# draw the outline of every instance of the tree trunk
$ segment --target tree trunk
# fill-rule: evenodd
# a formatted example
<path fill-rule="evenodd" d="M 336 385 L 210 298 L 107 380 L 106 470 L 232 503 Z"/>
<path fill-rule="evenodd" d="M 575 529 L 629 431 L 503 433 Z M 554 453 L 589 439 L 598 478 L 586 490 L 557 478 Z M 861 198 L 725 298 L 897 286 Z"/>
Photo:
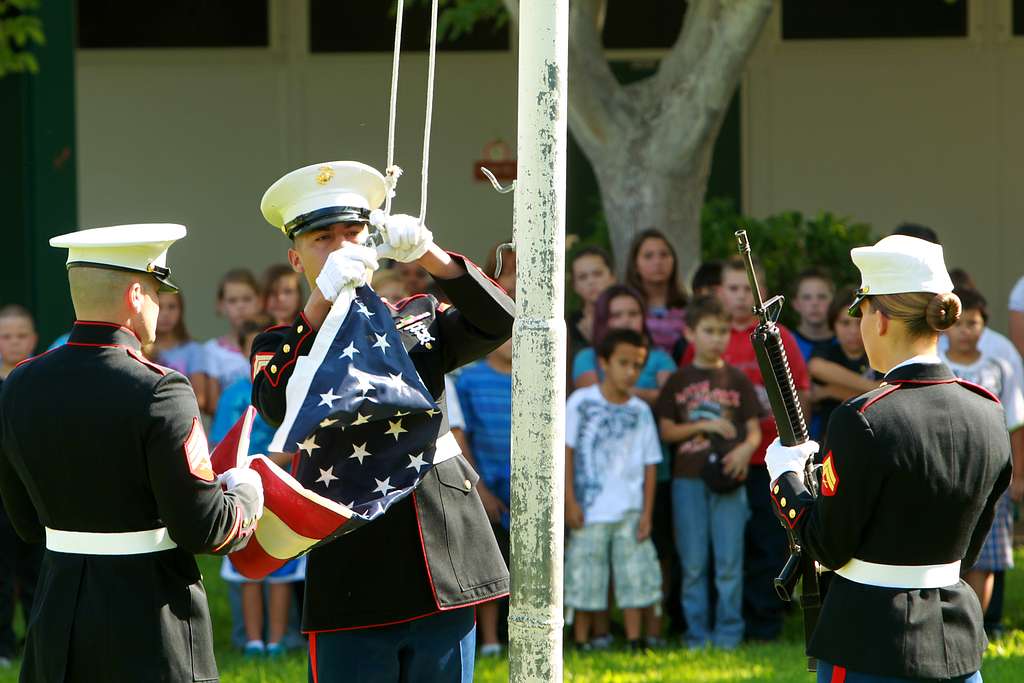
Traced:
<path fill-rule="evenodd" d="M 710 170 L 711 153 L 716 135 L 709 135 L 702 143 L 700 149 L 688 159 L 674 159 L 666 164 L 666 156 L 684 156 L 666 154 L 666 150 L 640 144 L 621 145 L 620 154 L 603 158 L 594 165 L 616 265 L 621 277 L 625 273 L 630 246 L 636 234 L 649 228 L 655 228 L 665 233 L 677 253 L 680 277 L 686 284 L 701 260 L 700 217 Z M 638 134 L 639 142 L 649 140 L 649 134 Z M 667 167 L 673 169 L 668 171 L 647 170 Z"/>

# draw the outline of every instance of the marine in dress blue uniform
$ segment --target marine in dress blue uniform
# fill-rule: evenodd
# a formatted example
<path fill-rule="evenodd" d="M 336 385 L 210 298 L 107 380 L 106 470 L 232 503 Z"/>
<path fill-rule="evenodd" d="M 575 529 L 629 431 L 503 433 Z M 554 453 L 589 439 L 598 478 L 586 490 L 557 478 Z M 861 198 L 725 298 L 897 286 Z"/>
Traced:
<path fill-rule="evenodd" d="M 862 285 L 850 315 L 863 316 L 861 330 L 872 367 L 886 373 L 881 387 L 841 404 L 830 417 L 826 441 L 819 450 L 814 442 L 789 448 L 773 442 L 765 459 L 771 474 L 771 494 L 779 517 L 798 533 L 803 549 L 823 567 L 834 572 L 807 654 L 819 659 L 818 680 L 850 683 L 917 680 L 980 681 L 981 657 L 987 645 L 979 599 L 959 575 L 973 565 L 991 524 L 996 504 L 1011 478 L 1010 444 L 999 400 L 982 388 L 957 379 L 935 354 L 938 330 L 951 326 L 960 314 L 939 246 L 906 236 L 889 236 L 874 246 L 854 249 L 851 256 L 862 273 Z M 804 461 L 818 450 L 820 496 L 809 494 L 802 476 Z"/>
<path fill-rule="evenodd" d="M 0 399 L 0 492 L 16 531 L 25 541 L 46 543 L 20 678 L 23 683 L 142 681 L 218 681 L 208 605 L 194 553 L 226 553 L 244 547 L 262 510 L 262 486 L 254 472 L 230 470 L 218 481 L 212 470 L 195 396 L 185 376 L 145 360 L 140 347 L 154 340 L 159 289 L 173 289 L 165 259 L 168 246 L 186 233 L 179 225 L 134 225 L 81 231 L 50 240 L 54 246 L 69 248 L 69 281 L 78 319 L 66 344 L 19 365 L 4 382 Z"/>
<path fill-rule="evenodd" d="M 382 518 L 309 553 L 302 629 L 310 635 L 310 680 L 316 683 L 340 681 L 472 681 L 475 627 L 473 606 L 508 594 L 509 576 L 475 486 L 479 476 L 457 452 L 433 468 L 410 496 L 392 506 Z M 262 209 L 269 222 L 294 241 L 288 256 L 296 269 L 305 273 L 313 291 L 306 309 L 291 326 L 272 328 L 256 338 L 253 347 L 254 379 L 253 404 L 267 421 L 277 425 L 285 415 L 287 383 L 297 360 L 310 352 L 319 322 L 309 312 L 333 297 L 340 286 L 364 284 L 377 256 L 363 244 L 366 223 L 374 221 L 386 238 L 378 250 L 381 256 L 424 265 L 450 300 L 449 306 L 426 294 L 392 304 L 394 323 L 423 383 L 445 412 L 444 373 L 484 356 L 510 338 L 514 314 L 513 301 L 468 259 L 436 249 L 429 231 L 414 218 L 371 213 L 383 202 L 386 190 L 381 174 L 356 162 L 331 162 L 298 169 L 276 182 L 264 196 Z M 436 444 L 453 444 L 445 418 Z M 317 243 L 322 240 L 332 252 L 326 256 Z"/>

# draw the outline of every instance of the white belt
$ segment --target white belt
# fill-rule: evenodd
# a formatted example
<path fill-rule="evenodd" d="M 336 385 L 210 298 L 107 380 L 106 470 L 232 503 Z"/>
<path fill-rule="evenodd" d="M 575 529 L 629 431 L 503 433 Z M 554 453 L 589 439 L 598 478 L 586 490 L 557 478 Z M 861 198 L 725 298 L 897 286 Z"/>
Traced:
<path fill-rule="evenodd" d="M 957 584 L 960 579 L 960 561 L 945 564 L 929 565 L 891 565 L 868 562 L 854 558 L 842 567 L 836 570 L 837 574 L 849 580 L 863 584 L 886 588 L 909 589 L 941 588 Z"/>
<path fill-rule="evenodd" d="M 150 530 L 133 532 L 103 533 L 68 531 L 53 529 L 46 527 L 46 548 L 51 551 L 65 553 L 91 555 L 132 555 L 150 553 L 176 548 L 177 544 L 171 538 L 166 527 Z"/>

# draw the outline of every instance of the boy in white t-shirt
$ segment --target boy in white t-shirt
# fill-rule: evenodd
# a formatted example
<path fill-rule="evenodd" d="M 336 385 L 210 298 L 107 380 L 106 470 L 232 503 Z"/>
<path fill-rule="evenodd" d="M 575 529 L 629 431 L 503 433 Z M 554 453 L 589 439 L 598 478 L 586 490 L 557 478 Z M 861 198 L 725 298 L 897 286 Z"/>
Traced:
<path fill-rule="evenodd" d="M 968 289 L 956 289 L 962 305 L 961 319 L 946 332 L 948 339 L 948 349 L 940 354 L 955 375 L 985 388 L 999 398 L 1005 413 L 1016 471 L 1020 472 L 1024 464 L 1024 411 L 1024 389 L 1022 379 L 1007 360 L 984 352 L 980 347 L 979 341 L 988 319 L 985 299 L 978 292 Z M 987 610 L 992 596 L 994 573 L 1013 568 L 1013 504 L 1024 498 L 1024 478 L 1015 476 L 1011 486 L 997 503 L 993 522 L 975 565 L 969 569 L 963 578 L 975 589 L 983 610 Z"/>
<path fill-rule="evenodd" d="M 650 344 L 642 335 L 629 329 L 610 330 L 596 348 L 603 377 L 601 383 L 580 389 L 569 397 L 566 412 L 566 523 L 571 530 L 566 553 L 564 602 L 574 625 L 575 643 L 582 648 L 588 648 L 593 613 L 608 609 L 609 565 L 614 573 L 616 600 L 623 613 L 627 638 L 632 649 L 641 649 L 642 610 L 661 601 L 661 574 L 654 546 L 650 539 L 657 464 L 663 459 L 656 425 L 649 406 L 631 392 L 645 363 Z"/>

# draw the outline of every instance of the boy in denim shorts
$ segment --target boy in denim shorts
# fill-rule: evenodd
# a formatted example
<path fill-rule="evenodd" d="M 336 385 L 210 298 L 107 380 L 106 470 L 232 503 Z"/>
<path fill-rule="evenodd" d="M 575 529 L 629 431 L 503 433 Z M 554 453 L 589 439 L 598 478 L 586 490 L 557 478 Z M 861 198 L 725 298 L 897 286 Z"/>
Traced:
<path fill-rule="evenodd" d="M 661 574 L 650 533 L 656 481 L 656 466 L 662 458 L 658 432 L 649 406 L 630 392 L 645 364 L 650 342 L 632 329 L 610 330 L 597 345 L 598 359 L 603 376 L 601 383 L 577 390 L 569 397 L 566 413 L 566 522 L 571 530 L 566 555 L 564 602 L 574 625 L 574 638 L 577 645 L 586 648 L 591 634 L 592 613 L 608 609 L 609 567 L 614 572 L 616 601 L 623 612 L 627 639 L 634 650 L 641 647 L 642 610 L 661 601 Z"/>

